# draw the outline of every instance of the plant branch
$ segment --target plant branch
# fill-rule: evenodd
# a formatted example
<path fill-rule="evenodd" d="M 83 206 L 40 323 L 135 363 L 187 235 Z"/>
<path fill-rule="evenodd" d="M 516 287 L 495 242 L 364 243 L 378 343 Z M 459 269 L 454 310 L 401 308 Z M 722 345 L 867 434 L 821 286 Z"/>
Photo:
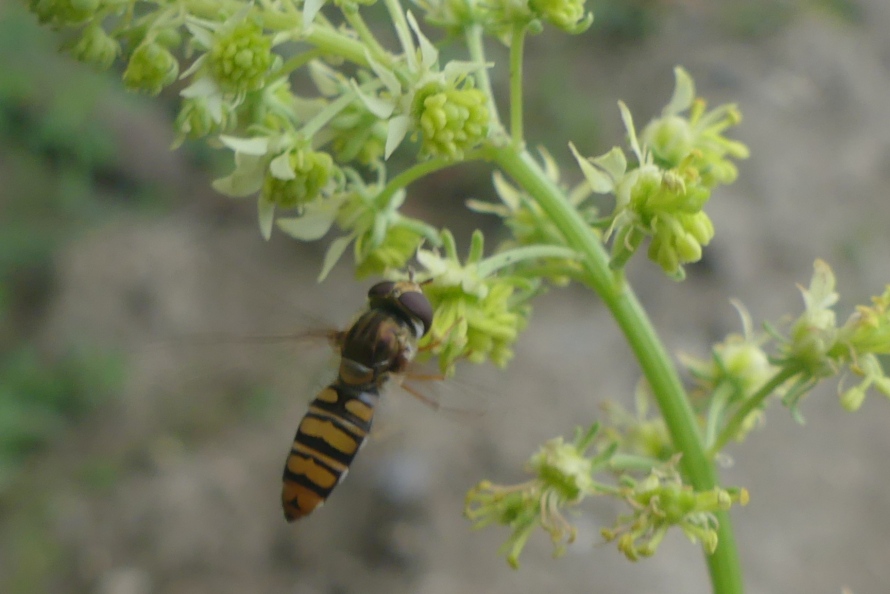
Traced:
<path fill-rule="evenodd" d="M 385 207 L 399 189 L 406 187 L 418 179 L 436 171 L 465 162 L 476 160 L 482 157 L 485 153 L 481 150 L 465 153 L 463 161 L 457 162 L 452 159 L 444 157 L 438 157 L 417 163 L 399 174 L 387 183 L 375 199 L 376 204 L 381 207 Z"/>
<path fill-rule="evenodd" d="M 523 61 L 524 45 L 526 34 L 526 27 L 517 25 L 513 29 L 510 47 L 509 73 L 510 77 L 510 118 L 512 140 L 520 146 L 524 143 L 523 128 Z"/>
<path fill-rule="evenodd" d="M 679 466 L 696 491 L 707 491 L 717 486 L 717 473 L 705 450 L 694 412 L 691 407 L 670 356 L 656 334 L 643 308 L 621 274 L 609 268 L 607 254 L 598 237 L 568 201 L 565 196 L 527 152 L 512 145 L 496 151 L 495 161 L 535 199 L 553 223 L 559 227 L 568 245 L 581 253 L 590 283 L 613 314 L 633 350 L 652 389 L 676 449 L 683 454 Z M 715 552 L 706 557 L 715 594 L 741 594 L 743 590 L 741 571 L 729 513 L 717 512 L 719 544 Z"/>
<path fill-rule="evenodd" d="M 736 410 L 726 424 L 714 443 L 710 448 L 708 452 L 709 457 L 713 457 L 718 452 L 737 434 L 748 415 L 762 405 L 766 398 L 770 396 L 777 388 L 802 371 L 796 367 L 785 367 L 778 372 Z"/>

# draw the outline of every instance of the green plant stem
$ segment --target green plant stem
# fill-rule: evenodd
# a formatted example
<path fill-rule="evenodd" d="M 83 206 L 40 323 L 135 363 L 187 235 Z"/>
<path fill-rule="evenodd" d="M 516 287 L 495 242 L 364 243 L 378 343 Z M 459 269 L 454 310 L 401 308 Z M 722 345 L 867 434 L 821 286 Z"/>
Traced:
<path fill-rule="evenodd" d="M 311 138 L 338 114 L 356 100 L 356 95 L 350 90 L 336 99 L 315 115 L 301 127 L 300 134 L 306 138 Z"/>
<path fill-rule="evenodd" d="M 753 395 L 738 408 L 724 426 L 720 434 L 710 448 L 708 454 L 711 458 L 718 452 L 732 439 L 737 435 L 742 425 L 749 414 L 762 405 L 765 400 L 780 386 L 802 371 L 797 367 L 785 367 L 779 371 Z"/>
<path fill-rule="evenodd" d="M 486 277 L 502 268 L 524 260 L 534 260 L 545 258 L 576 259 L 578 255 L 574 250 L 562 246 L 546 245 L 529 245 L 500 252 L 481 261 L 477 267 L 478 274 L 482 277 Z"/>
<path fill-rule="evenodd" d="M 650 472 L 652 469 L 664 464 L 663 460 L 646 456 L 616 453 L 609 460 L 608 469 L 614 471 L 629 471 Z"/>
<path fill-rule="evenodd" d="M 313 60 L 322 57 L 325 53 L 321 50 L 317 48 L 300 53 L 288 59 L 276 70 L 269 75 L 268 79 L 271 80 L 286 76 L 295 71 L 301 68 Z"/>
<path fill-rule="evenodd" d="M 375 199 L 376 204 L 382 208 L 388 204 L 397 191 L 405 187 L 420 178 L 441 169 L 479 159 L 485 154 L 481 150 L 467 152 L 462 161 L 457 161 L 444 157 L 437 157 L 424 161 L 419 162 L 399 174 L 388 182 Z"/>
<path fill-rule="evenodd" d="M 596 234 L 583 220 L 564 195 L 526 151 L 512 145 L 493 151 L 493 158 L 499 166 L 535 199 L 550 219 L 562 231 L 568 245 L 582 254 L 582 262 L 588 277 L 588 284 L 597 292 L 614 316 L 636 356 L 654 394 L 675 447 L 683 454 L 680 463 L 684 475 L 697 491 L 707 491 L 717 486 L 717 471 L 707 455 L 695 416 L 669 355 L 657 336 L 643 308 L 619 271 L 609 270 L 607 254 Z M 715 594 L 743 594 L 742 575 L 729 513 L 715 511 L 719 544 L 714 553 L 706 557 Z"/>
<path fill-rule="evenodd" d="M 372 33 L 361 15 L 357 6 L 354 6 L 349 9 L 341 10 L 345 18 L 353 28 L 358 35 L 360 40 L 364 42 L 373 56 L 374 60 L 385 66 L 389 66 L 392 60 L 390 55 L 377 40 Z"/>
<path fill-rule="evenodd" d="M 412 40 L 409 26 L 403 8 L 398 0 L 385 0 L 385 5 L 389 13 L 398 38 L 402 47 L 405 57 L 409 62 L 407 63 L 412 64 L 411 60 L 416 60 L 416 49 Z"/>
<path fill-rule="evenodd" d="M 477 87 L 488 97 L 488 107 L 490 115 L 490 123 L 492 131 L 503 132 L 503 125 L 500 120 L 497 107 L 492 90 L 487 66 L 478 70 L 474 74 Z M 482 27 L 478 25 L 472 25 L 466 28 L 465 38 L 469 53 L 473 61 L 482 64 L 486 64 L 485 60 L 485 56 Z"/>
<path fill-rule="evenodd" d="M 517 25 L 513 28 L 510 50 L 509 72 L 510 80 L 510 116 L 511 134 L 513 141 L 521 146 L 524 142 L 523 129 L 523 60 L 524 44 L 526 36 L 526 27 Z"/>

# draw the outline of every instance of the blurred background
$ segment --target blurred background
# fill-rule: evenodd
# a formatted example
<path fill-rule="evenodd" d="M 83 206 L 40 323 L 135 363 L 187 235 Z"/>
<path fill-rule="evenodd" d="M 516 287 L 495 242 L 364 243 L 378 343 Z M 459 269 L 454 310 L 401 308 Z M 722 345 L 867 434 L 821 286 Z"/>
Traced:
<path fill-rule="evenodd" d="M 435 413 L 400 393 L 390 394 L 375 435 L 324 509 L 296 525 L 285 525 L 278 503 L 281 467 L 305 405 L 332 376 L 327 349 L 238 343 L 191 345 L 182 336 L 275 334 L 323 324 L 344 324 L 362 304 L 368 282 L 356 283 L 341 266 L 323 286 L 315 283 L 325 245 L 302 245 L 277 235 L 266 244 L 257 232 L 254 204 L 215 196 L 208 183 L 229 166 L 197 143 L 170 153 L 175 92 L 156 100 L 124 93 L 117 73 L 97 74 L 55 52 L 60 41 L 15 3 L 0 1 L 0 591 L 11 594 L 95 592 L 101 594 L 196 593 L 533 593 L 558 590 L 624 594 L 704 594 L 710 589 L 699 549 L 674 534 L 651 559 L 633 566 L 597 536 L 619 509 L 594 501 L 578 520 L 579 540 L 557 561 L 544 534 L 533 537 L 516 572 L 496 552 L 506 534 L 495 529 L 473 533 L 461 514 L 465 491 L 483 477 L 506 484 L 523 480 L 522 464 L 539 443 L 600 417 L 604 400 L 629 402 L 638 374 L 611 319 L 592 296 L 569 287 L 541 298 L 509 369 L 467 368 L 460 377 L 480 394 L 488 414 L 471 420 Z M 890 281 L 890 35 L 890 4 L 884 0 L 688 1 L 596 0 L 594 31 L 577 38 L 546 34 L 528 40 L 527 139 L 545 145 L 577 180 L 565 143 L 571 138 L 584 154 L 597 154 L 623 141 L 616 101 L 625 100 L 641 124 L 662 107 L 671 93 L 673 65 L 684 64 L 711 105 L 737 101 L 746 119 L 735 134 L 752 149 L 735 186 L 719 189 L 709 207 L 718 235 L 685 284 L 674 284 L 642 258 L 631 266 L 632 279 L 669 348 L 704 356 L 710 344 L 740 327 L 729 298 L 744 301 L 757 323 L 801 311 L 796 283 L 807 284 L 815 257 L 827 259 L 839 277 L 839 319 Z M 764 428 L 733 449 L 724 483 L 748 487 L 752 502 L 734 514 L 749 593 L 885 593 L 890 583 L 890 402 L 872 395 L 858 414 L 843 413 L 831 384 L 803 403 L 804 427 L 775 405 Z M 454 227 L 459 239 L 494 222 L 462 210 L 466 197 L 493 199 L 488 172 L 480 166 L 445 171 L 411 188 L 411 207 L 434 223 Z"/>

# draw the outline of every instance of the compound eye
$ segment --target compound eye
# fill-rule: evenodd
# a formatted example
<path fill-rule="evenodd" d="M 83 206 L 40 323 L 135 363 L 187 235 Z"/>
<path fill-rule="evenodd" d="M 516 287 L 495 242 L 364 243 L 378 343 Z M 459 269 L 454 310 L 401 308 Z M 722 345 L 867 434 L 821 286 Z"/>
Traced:
<path fill-rule="evenodd" d="M 391 295 L 395 285 L 395 282 L 391 281 L 383 281 L 374 285 L 368 290 L 368 299 L 385 299 Z"/>
<path fill-rule="evenodd" d="M 398 296 L 399 302 L 408 313 L 422 322 L 423 326 L 423 336 L 427 333 L 432 325 L 433 317 L 433 309 L 431 304 L 424 294 L 418 291 L 409 291 Z"/>

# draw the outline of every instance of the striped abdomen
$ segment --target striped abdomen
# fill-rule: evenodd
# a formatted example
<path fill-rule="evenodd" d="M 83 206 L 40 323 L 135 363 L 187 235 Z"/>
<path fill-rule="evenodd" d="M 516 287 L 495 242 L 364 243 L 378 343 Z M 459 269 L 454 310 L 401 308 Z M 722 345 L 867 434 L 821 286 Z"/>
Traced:
<path fill-rule="evenodd" d="M 352 461 L 370 430 L 375 406 L 380 396 L 376 385 L 354 386 L 338 380 L 320 392 L 311 403 L 297 430 L 292 449 L 287 459 L 283 474 L 282 502 L 286 519 L 290 522 L 307 515 L 324 502 L 334 488 L 345 476 Z"/>

